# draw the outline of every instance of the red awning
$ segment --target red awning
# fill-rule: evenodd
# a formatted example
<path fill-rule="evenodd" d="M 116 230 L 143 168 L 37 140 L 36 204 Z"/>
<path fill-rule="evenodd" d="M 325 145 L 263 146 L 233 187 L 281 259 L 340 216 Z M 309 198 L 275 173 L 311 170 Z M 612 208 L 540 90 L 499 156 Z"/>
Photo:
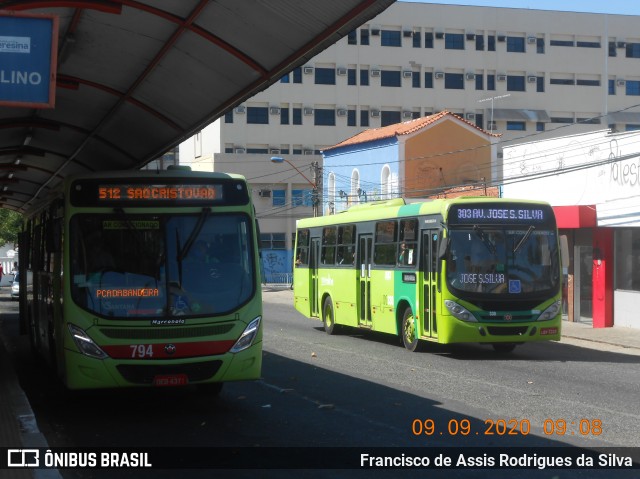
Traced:
<path fill-rule="evenodd" d="M 579 228 L 596 227 L 597 225 L 596 205 L 577 205 L 575 206 L 554 206 L 553 208 L 556 218 L 558 228 Z"/>

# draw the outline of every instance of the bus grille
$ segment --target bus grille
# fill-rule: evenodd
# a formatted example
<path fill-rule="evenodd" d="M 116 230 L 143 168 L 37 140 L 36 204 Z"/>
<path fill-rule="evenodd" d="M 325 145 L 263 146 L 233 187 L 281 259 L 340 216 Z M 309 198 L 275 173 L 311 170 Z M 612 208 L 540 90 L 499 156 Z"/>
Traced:
<path fill-rule="evenodd" d="M 222 335 L 228 333 L 235 325 L 228 323 L 227 324 L 215 325 L 197 326 L 186 328 L 178 328 L 174 327 L 164 328 L 101 328 L 100 330 L 106 337 L 114 339 L 174 339 Z"/>
<path fill-rule="evenodd" d="M 487 329 L 490 335 L 499 336 L 524 335 L 527 331 L 528 327 L 527 326 L 517 327 L 493 327 L 489 326 Z"/>
<path fill-rule="evenodd" d="M 531 321 L 537 318 L 537 315 L 527 314 L 514 314 L 510 317 L 509 321 Z M 489 315 L 483 315 L 479 318 L 486 321 L 506 321 L 504 313 L 491 316 Z"/>
<path fill-rule="evenodd" d="M 186 374 L 189 382 L 200 381 L 212 378 L 217 372 L 222 365 L 222 361 L 209 361 L 196 363 L 175 365 L 120 365 L 116 367 L 125 380 L 136 384 L 149 385 L 153 384 L 154 378 L 159 375 L 175 375 Z"/>

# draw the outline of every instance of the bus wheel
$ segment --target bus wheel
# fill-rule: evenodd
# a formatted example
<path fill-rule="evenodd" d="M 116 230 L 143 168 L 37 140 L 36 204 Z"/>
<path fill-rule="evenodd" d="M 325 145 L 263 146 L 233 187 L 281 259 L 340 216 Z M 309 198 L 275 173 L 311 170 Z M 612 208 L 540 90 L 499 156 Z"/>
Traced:
<path fill-rule="evenodd" d="M 415 326 L 414 317 L 411 308 L 407 307 L 405 310 L 402 321 L 402 338 L 404 346 L 406 349 L 412 352 L 415 352 L 419 350 L 419 340 Z"/>
<path fill-rule="evenodd" d="M 512 352 L 515 348 L 517 344 L 509 343 L 494 343 L 493 346 L 494 350 L 499 353 L 508 353 Z"/>
<path fill-rule="evenodd" d="M 338 327 L 335 323 L 335 319 L 334 310 L 331 298 L 328 296 L 325 300 L 323 304 L 322 316 L 323 320 L 324 328 L 327 334 L 332 335 L 338 332 Z"/>

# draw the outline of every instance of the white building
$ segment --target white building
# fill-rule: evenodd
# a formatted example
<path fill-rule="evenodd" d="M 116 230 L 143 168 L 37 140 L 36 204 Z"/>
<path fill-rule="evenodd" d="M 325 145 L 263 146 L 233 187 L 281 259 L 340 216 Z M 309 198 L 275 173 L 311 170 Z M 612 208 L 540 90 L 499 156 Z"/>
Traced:
<path fill-rule="evenodd" d="M 292 191 L 309 188 L 308 182 L 285 164 L 271 164 L 268 157 L 278 155 L 290 160 L 306 173 L 313 161 L 321 161 L 320 151 L 368 128 L 384 126 L 448 109 L 481 127 L 504 136 L 497 151 L 508 144 L 587 132 L 612 127 L 619 131 L 640 129 L 640 108 L 629 108 L 640 103 L 640 18 L 632 16 L 398 2 L 260 94 L 254 96 L 180 147 L 180 161 L 197 169 L 242 172 L 254 183 L 258 209 L 268 210 L 262 225 L 263 232 L 285 234 L 285 248 L 291 249 L 290 238 L 295 218 L 311 215 L 311 207 L 292 205 Z M 258 197 L 256 192 L 270 188 L 285 190 L 284 206 L 281 196 Z M 335 185 L 339 189 L 348 189 L 349 178 L 343 178 L 344 185 Z"/>

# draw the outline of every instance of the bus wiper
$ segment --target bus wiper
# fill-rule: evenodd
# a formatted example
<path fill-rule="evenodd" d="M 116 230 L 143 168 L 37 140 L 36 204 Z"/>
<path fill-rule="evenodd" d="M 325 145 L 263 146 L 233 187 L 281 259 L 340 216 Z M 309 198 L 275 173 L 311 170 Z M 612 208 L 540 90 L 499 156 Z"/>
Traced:
<path fill-rule="evenodd" d="M 178 254 L 177 259 L 178 263 L 181 263 L 182 261 L 187 255 L 193 245 L 201 230 L 209 213 L 212 211 L 207 207 L 203 208 L 197 222 L 184 245 Z"/>
<path fill-rule="evenodd" d="M 485 246 L 491 254 L 495 254 L 495 247 L 491 242 L 486 236 L 482 228 L 481 228 L 477 225 L 473 225 L 473 230 L 475 234 L 479 237 Z"/>
<path fill-rule="evenodd" d="M 513 253 L 515 254 L 526 241 L 529 237 L 535 228 L 532 224 L 528 229 L 527 231 L 521 239 L 514 248 Z"/>

